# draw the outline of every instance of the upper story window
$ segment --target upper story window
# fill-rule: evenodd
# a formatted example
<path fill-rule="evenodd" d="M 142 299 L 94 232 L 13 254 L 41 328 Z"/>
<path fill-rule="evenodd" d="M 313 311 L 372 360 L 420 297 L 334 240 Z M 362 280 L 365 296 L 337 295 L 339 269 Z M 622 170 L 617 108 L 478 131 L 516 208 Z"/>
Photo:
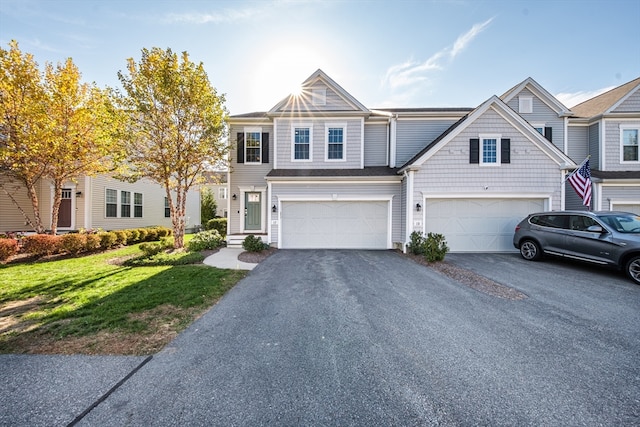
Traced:
<path fill-rule="evenodd" d="M 315 106 L 322 106 L 326 105 L 326 89 L 324 88 L 316 88 L 312 89 L 312 104 Z"/>
<path fill-rule="evenodd" d="M 292 160 L 297 161 L 311 161 L 311 149 L 312 131 L 310 126 L 302 125 L 304 126 L 295 126 L 292 128 L 293 150 Z"/>
<path fill-rule="evenodd" d="M 227 199 L 227 188 L 225 187 L 220 187 L 218 190 L 218 198 L 221 200 Z"/>
<path fill-rule="evenodd" d="M 480 163 L 482 165 L 495 165 L 500 163 L 500 149 L 499 145 L 500 141 L 500 135 L 485 135 L 480 137 L 481 148 Z"/>
<path fill-rule="evenodd" d="M 106 189 L 106 199 L 105 197 L 106 205 L 106 209 L 105 216 L 109 218 L 110 217 L 117 217 L 117 190 L 113 189 Z"/>
<path fill-rule="evenodd" d="M 245 163 L 261 163 L 261 132 L 245 132 Z"/>
<path fill-rule="evenodd" d="M 518 98 L 519 102 L 519 112 L 520 114 L 525 113 L 532 113 L 533 111 L 533 98 L 529 96 L 521 96 Z"/>
<path fill-rule="evenodd" d="M 637 162 L 640 160 L 639 151 L 639 139 L 640 127 L 621 126 L 621 162 Z"/>
<path fill-rule="evenodd" d="M 327 138 L 326 141 L 326 160 L 339 160 L 337 161 L 345 160 L 344 145 L 344 136 L 346 132 L 346 125 L 328 125 L 326 131 Z"/>
<path fill-rule="evenodd" d="M 497 134 L 482 134 L 477 138 L 471 138 L 469 141 L 469 162 L 473 164 L 478 164 L 482 166 L 498 166 L 502 164 L 511 162 L 510 144 L 511 140 L 508 138 L 503 138 Z"/>

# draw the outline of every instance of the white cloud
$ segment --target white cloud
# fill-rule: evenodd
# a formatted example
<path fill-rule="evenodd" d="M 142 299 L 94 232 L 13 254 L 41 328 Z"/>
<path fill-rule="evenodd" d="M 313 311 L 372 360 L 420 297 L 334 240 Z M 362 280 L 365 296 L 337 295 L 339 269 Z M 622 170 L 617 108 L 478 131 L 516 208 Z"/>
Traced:
<path fill-rule="evenodd" d="M 452 46 L 448 46 L 437 52 L 423 62 L 419 62 L 411 59 L 401 64 L 393 65 L 389 67 L 384 78 L 383 83 L 387 84 L 393 89 L 404 86 L 407 86 L 428 80 L 428 72 L 445 69 L 458 54 L 468 46 L 470 42 L 478 36 L 495 18 L 491 18 L 486 21 L 475 25 L 468 31 L 458 37 Z"/>
<path fill-rule="evenodd" d="M 610 86 L 604 88 L 592 91 L 582 91 L 571 93 L 559 93 L 554 96 L 566 106 L 570 108 L 579 104 L 585 101 L 615 88 L 615 86 Z"/>

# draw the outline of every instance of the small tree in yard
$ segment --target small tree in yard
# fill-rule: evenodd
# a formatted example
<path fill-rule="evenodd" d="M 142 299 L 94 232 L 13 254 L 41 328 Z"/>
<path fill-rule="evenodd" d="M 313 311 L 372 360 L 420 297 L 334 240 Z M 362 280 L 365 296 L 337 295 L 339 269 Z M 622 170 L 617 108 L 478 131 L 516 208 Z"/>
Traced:
<path fill-rule="evenodd" d="M 204 186 L 201 191 L 201 223 L 204 227 L 208 222 L 208 221 L 214 218 L 216 214 L 217 207 L 217 203 L 213 194 L 212 190 Z"/>
<path fill-rule="evenodd" d="M 225 122 L 228 114 L 224 105 L 224 95 L 218 95 L 210 83 L 202 63 L 197 65 L 191 62 L 187 53 L 183 52 L 180 57 L 169 49 L 143 49 L 139 64 L 130 58 L 127 65 L 128 75 L 118 72 L 118 76 L 124 88 L 125 95 L 119 94 L 121 105 L 126 114 L 124 130 L 121 136 L 125 146 L 128 170 L 124 173 L 131 180 L 146 177 L 163 186 L 168 200 L 174 233 L 174 248 L 184 248 L 186 199 L 188 191 L 199 182 L 207 164 L 215 164 L 223 159 L 228 151 Z"/>

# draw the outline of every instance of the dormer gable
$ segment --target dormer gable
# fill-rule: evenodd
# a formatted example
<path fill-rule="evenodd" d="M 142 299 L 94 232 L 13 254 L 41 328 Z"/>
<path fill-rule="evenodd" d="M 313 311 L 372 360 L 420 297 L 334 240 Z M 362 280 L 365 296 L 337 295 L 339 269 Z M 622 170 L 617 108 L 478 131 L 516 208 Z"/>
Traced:
<path fill-rule="evenodd" d="M 532 113 L 532 103 L 531 95 L 535 96 L 552 110 L 558 114 L 558 117 L 567 117 L 573 114 L 571 110 L 565 106 L 532 78 L 528 77 L 527 79 L 513 87 L 503 94 L 500 98 L 505 104 L 510 104 L 517 98 L 518 102 L 515 109 L 518 114 L 523 114 Z"/>
<path fill-rule="evenodd" d="M 369 116 L 372 112 L 362 104 L 339 85 L 320 69 L 318 69 L 302 83 L 299 94 L 291 94 L 274 106 L 267 114 L 270 116 L 275 116 L 297 114 L 302 116 L 307 115 L 312 115 L 321 112 L 337 113 L 341 115 L 346 115 Z"/>
<path fill-rule="evenodd" d="M 614 113 L 640 112 L 640 101 L 636 100 L 640 98 L 640 77 L 592 98 L 572 107 L 575 116 L 582 118 L 593 118 Z"/>

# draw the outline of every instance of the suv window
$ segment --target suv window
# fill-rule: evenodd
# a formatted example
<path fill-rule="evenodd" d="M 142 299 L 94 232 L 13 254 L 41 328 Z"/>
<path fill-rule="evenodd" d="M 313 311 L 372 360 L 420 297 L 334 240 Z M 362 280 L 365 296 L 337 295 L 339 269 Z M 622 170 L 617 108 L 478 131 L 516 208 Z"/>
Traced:
<path fill-rule="evenodd" d="M 531 217 L 530 223 L 541 226 L 556 228 L 568 228 L 568 215 L 539 215 Z"/>
<path fill-rule="evenodd" d="M 582 231 L 586 231 L 589 226 L 596 225 L 600 225 L 594 219 L 583 215 L 571 215 L 569 219 L 569 226 L 571 230 Z"/>

